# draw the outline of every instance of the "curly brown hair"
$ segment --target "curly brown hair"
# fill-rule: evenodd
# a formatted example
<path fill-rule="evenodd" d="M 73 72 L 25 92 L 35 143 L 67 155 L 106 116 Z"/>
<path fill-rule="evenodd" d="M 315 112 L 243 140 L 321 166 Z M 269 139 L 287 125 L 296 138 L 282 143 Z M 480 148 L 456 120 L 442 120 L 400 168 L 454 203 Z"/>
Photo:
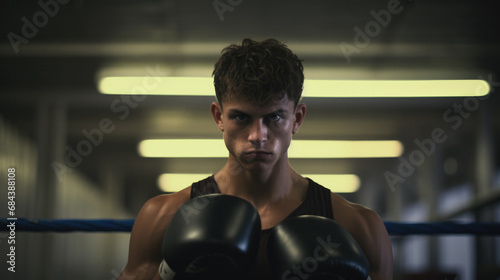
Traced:
<path fill-rule="evenodd" d="M 260 42 L 249 39 L 244 39 L 241 45 L 233 44 L 222 50 L 222 55 L 216 63 L 213 71 L 214 83 L 216 93 L 216 97 L 221 107 L 224 100 L 232 95 L 243 97 L 255 104 L 260 106 L 276 100 L 281 100 L 285 95 L 297 106 L 301 98 L 303 87 L 304 78 L 302 61 L 284 44 L 274 39 L 270 39 Z"/>

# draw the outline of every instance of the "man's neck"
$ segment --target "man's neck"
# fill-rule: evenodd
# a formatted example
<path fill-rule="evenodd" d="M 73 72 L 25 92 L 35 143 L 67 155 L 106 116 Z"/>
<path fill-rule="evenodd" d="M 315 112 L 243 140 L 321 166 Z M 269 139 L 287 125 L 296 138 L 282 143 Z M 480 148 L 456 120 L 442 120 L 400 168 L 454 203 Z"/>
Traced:
<path fill-rule="evenodd" d="M 229 160 L 226 164 L 220 171 L 215 174 L 215 178 L 222 193 L 238 196 L 253 202 L 255 206 L 274 202 L 288 197 L 292 192 L 292 188 L 301 177 L 293 169 L 289 164 L 288 161 L 278 162 L 271 169 L 253 170 L 247 170 L 242 167 L 236 162 Z"/>

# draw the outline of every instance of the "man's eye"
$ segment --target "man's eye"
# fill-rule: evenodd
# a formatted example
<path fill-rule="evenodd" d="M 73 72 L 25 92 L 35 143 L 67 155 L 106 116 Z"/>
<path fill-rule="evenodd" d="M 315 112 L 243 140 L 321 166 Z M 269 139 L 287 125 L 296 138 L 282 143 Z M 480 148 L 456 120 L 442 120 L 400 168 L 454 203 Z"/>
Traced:
<path fill-rule="evenodd" d="M 275 121 L 279 121 L 281 118 L 280 116 L 276 114 L 273 114 L 269 116 L 269 120 L 275 122 Z"/>
<path fill-rule="evenodd" d="M 237 121 L 241 122 L 246 120 L 248 118 L 244 115 L 234 115 L 233 118 L 234 119 Z"/>

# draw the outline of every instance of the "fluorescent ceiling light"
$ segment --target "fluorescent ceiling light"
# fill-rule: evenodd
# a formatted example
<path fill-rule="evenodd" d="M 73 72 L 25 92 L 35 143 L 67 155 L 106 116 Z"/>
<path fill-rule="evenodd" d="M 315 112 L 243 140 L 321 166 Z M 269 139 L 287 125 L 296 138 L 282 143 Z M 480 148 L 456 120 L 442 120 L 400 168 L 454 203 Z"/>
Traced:
<path fill-rule="evenodd" d="M 400 157 L 403 152 L 403 145 L 400 141 L 394 140 L 346 140 L 342 141 L 338 140 L 293 140 L 290 145 L 288 152 L 290 158 L 370 158 L 393 157 Z"/>
<path fill-rule="evenodd" d="M 302 176 L 307 177 L 337 193 L 349 193 L 356 192 L 359 188 L 361 183 L 359 177 L 353 174 L 302 174 Z M 166 192 L 177 192 L 189 186 L 193 183 L 212 175 L 208 173 L 166 173 L 160 175 L 158 179 L 158 185 L 161 191 Z"/>
<path fill-rule="evenodd" d="M 489 84 L 483 80 L 306 80 L 304 84 L 304 96 L 313 97 L 456 97 L 483 96 L 489 93 Z"/>
<path fill-rule="evenodd" d="M 138 77 L 132 76 L 134 77 L 104 77 L 99 80 L 98 89 L 102 94 L 136 94 L 159 95 L 201 96 L 215 96 L 215 92 L 213 82 L 213 78 L 203 77 Z"/>
<path fill-rule="evenodd" d="M 456 97 L 483 96 L 489 93 L 490 88 L 488 83 L 483 80 L 305 80 L 303 96 L 308 97 L 427 97 Z M 216 96 L 213 84 L 213 78 L 209 77 L 155 77 L 147 76 L 143 77 L 133 76 L 129 77 L 111 76 L 103 76 L 98 83 L 98 90 L 104 94 L 136 94 L 159 95 L 200 96 Z"/>
<path fill-rule="evenodd" d="M 400 141 L 392 140 L 381 140 L 367 141 L 363 140 L 347 141 L 325 140 L 293 140 L 289 148 L 288 153 L 289 158 L 368 158 L 397 157 L 401 156 L 403 152 L 403 146 Z M 185 158 L 224 158 L 228 157 L 228 152 L 222 139 L 150 139 L 141 141 L 138 146 L 139 154 L 144 157 Z"/>
<path fill-rule="evenodd" d="M 189 186 L 194 182 L 196 182 L 203 179 L 213 174 L 205 173 L 163 173 L 158 178 L 158 185 L 160 190 L 164 192 L 177 192 Z"/>
<path fill-rule="evenodd" d="M 144 140 L 139 143 L 139 154 L 144 157 L 153 157 L 176 158 L 223 158 L 228 157 L 228 152 L 222 139 L 151 139 L 149 140 Z"/>
<path fill-rule="evenodd" d="M 330 189 L 332 192 L 339 193 L 351 193 L 356 192 L 359 188 L 361 184 L 360 178 L 354 174 L 302 174 L 302 176 L 310 178 L 314 181 L 323 186 Z"/>

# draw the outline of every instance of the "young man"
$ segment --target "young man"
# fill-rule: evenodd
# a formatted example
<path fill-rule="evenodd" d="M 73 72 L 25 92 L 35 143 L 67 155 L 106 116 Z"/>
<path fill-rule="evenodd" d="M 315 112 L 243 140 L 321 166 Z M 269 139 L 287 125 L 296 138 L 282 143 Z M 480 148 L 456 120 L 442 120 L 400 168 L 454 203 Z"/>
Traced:
<path fill-rule="evenodd" d="M 265 254 L 266 237 L 272 228 L 286 218 L 306 214 L 323 216 L 333 219 L 343 226 L 354 238 L 363 250 L 369 263 L 371 280 L 392 279 L 392 251 L 389 237 L 381 218 L 370 209 L 349 202 L 296 172 L 289 163 L 287 152 L 293 134 L 297 133 L 306 115 L 306 104 L 300 104 L 304 78 L 302 62 L 284 44 L 272 39 L 261 42 L 245 39 L 241 46 L 232 45 L 223 50 L 213 72 L 217 101 L 211 104 L 210 110 L 217 125 L 222 132 L 229 155 L 226 165 L 211 177 L 196 183 L 176 193 L 154 197 L 145 203 L 137 217 L 131 234 L 128 263 L 119 279 L 159 279 L 158 270 L 162 258 L 161 251 L 164 234 L 173 216 L 182 204 L 199 195 L 210 193 L 220 193 L 240 197 L 254 205 L 260 216 L 263 228 L 255 279 L 267 279 L 269 271 Z"/>

